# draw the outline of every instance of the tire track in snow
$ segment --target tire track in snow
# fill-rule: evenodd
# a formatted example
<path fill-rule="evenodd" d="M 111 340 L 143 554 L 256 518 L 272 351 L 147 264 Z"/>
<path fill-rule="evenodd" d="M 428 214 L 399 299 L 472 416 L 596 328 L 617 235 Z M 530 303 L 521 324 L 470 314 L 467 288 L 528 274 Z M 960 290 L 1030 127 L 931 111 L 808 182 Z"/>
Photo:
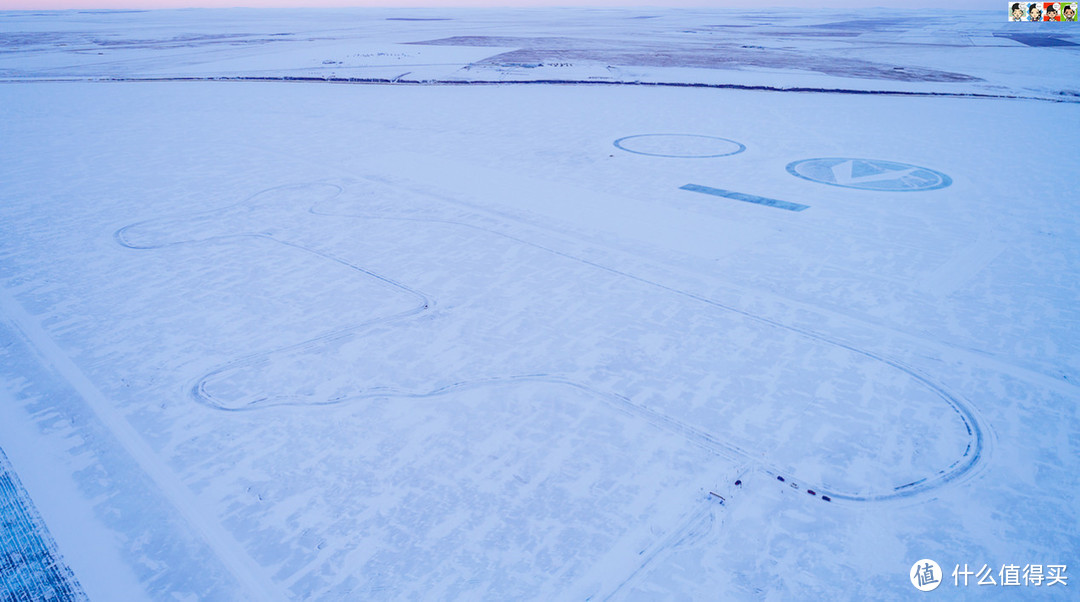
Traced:
<path fill-rule="evenodd" d="M 613 599 L 622 591 L 633 584 L 661 555 L 670 550 L 678 548 L 681 544 L 706 534 L 715 522 L 714 503 L 706 500 L 699 502 L 700 507 L 690 512 L 669 535 L 660 539 L 641 552 L 641 559 L 637 566 L 616 586 L 601 599 L 606 602 Z"/>
<path fill-rule="evenodd" d="M 225 240 L 263 239 L 340 264 L 417 299 L 416 303 L 407 309 L 327 332 L 306 341 L 238 358 L 202 376 L 191 386 L 189 393 L 196 402 L 224 411 L 248 411 L 277 406 L 329 405 L 366 399 L 392 397 L 417 399 L 439 396 L 466 389 L 517 382 L 532 382 L 576 389 L 605 402 L 611 407 L 644 420 L 655 427 L 678 434 L 693 443 L 729 459 L 747 462 L 773 476 L 787 475 L 787 479 L 803 482 L 798 477 L 758 459 L 750 452 L 672 417 L 647 408 L 622 395 L 598 391 L 582 383 L 547 374 L 528 374 L 459 382 L 429 391 L 412 391 L 382 386 L 316 403 L 284 396 L 258 398 L 238 407 L 214 397 L 206 385 L 227 372 L 262 361 L 268 356 L 295 351 L 309 351 L 329 342 L 353 337 L 374 326 L 402 321 L 423 314 L 435 304 L 431 297 L 402 283 L 324 251 L 284 240 L 255 228 L 250 232 L 199 237 L 199 228 L 193 229 L 194 238 L 175 238 L 167 242 L 139 243 L 131 239 L 132 229 L 194 217 L 194 223 L 220 223 L 215 217 L 227 212 L 248 209 L 240 214 L 249 217 L 259 197 L 278 191 L 322 187 L 333 189 L 332 200 L 344 192 L 340 186 L 321 183 L 269 187 L 227 207 L 171 217 L 155 218 L 134 223 L 117 230 L 113 236 L 119 244 L 132 249 L 147 250 Z M 963 455 L 934 474 L 879 492 L 849 492 L 818 485 L 812 488 L 834 500 L 854 502 L 885 501 L 911 497 L 932 490 L 970 474 L 985 456 L 988 444 L 987 430 L 971 407 L 925 375 L 900 361 L 859 348 L 839 340 L 728 305 L 713 299 L 638 276 L 576 255 L 505 233 L 460 221 L 430 218 L 388 217 L 379 215 L 329 213 L 318 209 L 324 198 L 308 208 L 308 213 L 328 217 L 444 224 L 479 231 L 534 248 L 555 256 L 668 292 L 677 296 L 736 314 L 758 323 L 797 334 L 809 340 L 841 348 L 856 355 L 885 364 L 907 375 L 951 408 L 966 429 L 969 440 Z"/>
<path fill-rule="evenodd" d="M 989 443 L 987 430 L 973 409 L 961 399 L 916 369 L 897 360 L 859 348 L 828 336 L 790 325 L 743 310 L 697 294 L 672 287 L 543 245 L 504 233 L 463 222 L 425 218 L 408 218 L 355 214 L 339 214 L 319 212 L 314 205 L 310 212 L 317 215 L 398 221 L 441 223 L 480 231 L 517 242 L 606 272 L 664 290 L 677 295 L 743 316 L 754 321 L 798 334 L 808 339 L 842 348 L 853 353 L 885 364 L 906 374 L 934 394 L 951 408 L 964 425 L 970 440 L 962 456 L 935 474 L 916 481 L 896 486 L 892 491 L 875 494 L 858 494 L 833 490 L 828 487 L 815 487 L 816 490 L 834 499 L 852 501 L 880 501 L 909 497 L 958 479 L 972 471 L 983 458 Z M 655 413 L 653 425 L 664 424 L 666 429 L 681 432 L 708 445 L 716 445 L 733 449 L 744 456 L 740 459 L 752 462 L 773 476 L 785 474 L 779 468 L 763 466 L 745 451 L 724 443 L 695 428 L 672 418 Z"/>

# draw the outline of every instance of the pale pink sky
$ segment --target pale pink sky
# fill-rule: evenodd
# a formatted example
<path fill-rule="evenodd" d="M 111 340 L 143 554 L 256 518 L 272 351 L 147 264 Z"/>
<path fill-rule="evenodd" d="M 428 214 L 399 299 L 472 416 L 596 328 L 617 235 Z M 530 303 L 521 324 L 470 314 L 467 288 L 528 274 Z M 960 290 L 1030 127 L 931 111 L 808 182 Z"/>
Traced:
<path fill-rule="evenodd" d="M 641 6 L 758 8 L 767 6 L 851 8 L 872 7 L 980 9 L 994 10 L 1005 6 L 1005 2 L 997 0 L 813 0 L 809 2 L 797 0 L 0 0 L 0 10 L 102 9 L 135 8 L 238 7 L 335 7 L 358 6 L 401 7 L 507 6 Z"/>

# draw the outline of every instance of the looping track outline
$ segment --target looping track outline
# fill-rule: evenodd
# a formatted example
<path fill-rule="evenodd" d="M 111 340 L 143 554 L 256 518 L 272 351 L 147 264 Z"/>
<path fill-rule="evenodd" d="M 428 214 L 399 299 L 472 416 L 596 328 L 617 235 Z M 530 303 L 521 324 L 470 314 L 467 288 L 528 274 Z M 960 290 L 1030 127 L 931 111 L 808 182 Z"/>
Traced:
<path fill-rule="evenodd" d="M 313 348 L 331 341 L 352 337 L 375 325 L 396 322 L 420 315 L 435 305 L 431 296 L 395 280 L 324 251 L 284 240 L 265 232 L 240 233 L 146 245 L 136 244 L 129 239 L 130 230 L 153 223 L 163 223 L 186 217 L 205 218 L 229 209 L 244 207 L 262 195 L 282 190 L 322 186 L 334 189 L 331 200 L 345 192 L 341 186 L 319 182 L 278 186 L 262 190 L 237 203 L 197 213 L 139 221 L 120 228 L 113 234 L 117 243 L 130 249 L 147 250 L 224 240 L 265 239 L 345 266 L 415 298 L 417 303 L 405 310 L 330 331 L 302 342 L 240 357 L 198 378 L 187 390 L 195 402 L 220 411 L 250 411 L 277 406 L 328 405 L 373 398 L 432 398 L 472 388 L 514 383 L 531 382 L 572 388 L 605 402 L 620 412 L 643 419 L 653 426 L 682 436 L 692 443 L 727 458 L 749 463 L 770 474 L 780 474 L 780 470 L 756 458 L 748 452 L 695 427 L 636 403 L 628 397 L 616 393 L 599 391 L 587 385 L 555 375 L 537 373 L 461 381 L 429 391 L 410 391 L 389 387 L 378 387 L 320 402 L 300 402 L 285 396 L 259 399 L 240 407 L 231 407 L 208 392 L 205 385 L 225 372 L 260 361 L 273 354 Z M 828 486 L 815 486 L 816 490 L 836 500 L 851 502 L 878 502 L 910 498 L 972 475 L 975 469 L 987 456 L 989 443 L 988 430 L 971 406 L 926 375 L 900 361 L 856 347 L 834 338 L 731 306 L 695 293 L 670 286 L 538 243 L 470 223 L 443 219 L 329 213 L 317 210 L 323 199 L 309 207 L 307 213 L 324 217 L 436 223 L 471 229 L 502 238 L 700 303 L 736 314 L 758 323 L 797 334 L 810 340 L 834 346 L 889 366 L 904 373 L 931 392 L 953 410 L 965 426 L 969 441 L 964 453 L 947 467 L 920 479 L 893 487 L 890 491 L 863 493 L 838 491 Z"/>

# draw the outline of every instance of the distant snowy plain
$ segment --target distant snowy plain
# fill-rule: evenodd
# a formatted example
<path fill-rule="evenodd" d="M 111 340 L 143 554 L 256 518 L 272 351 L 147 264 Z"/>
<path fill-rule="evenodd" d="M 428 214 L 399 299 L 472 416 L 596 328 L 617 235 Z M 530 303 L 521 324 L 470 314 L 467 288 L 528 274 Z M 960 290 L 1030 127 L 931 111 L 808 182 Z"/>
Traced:
<path fill-rule="evenodd" d="M 1003 11 L 924 14 L 918 11 L 372 10 L 0 12 L 0 445 L 81 588 L 91 600 L 462 599 L 893 599 L 918 594 L 908 579 L 912 563 L 930 557 L 946 570 L 936 596 L 1068 598 L 1076 586 L 954 586 L 952 567 L 1023 565 L 1073 565 L 1080 542 L 1080 387 L 1080 35 L 1067 24 L 1004 23 Z"/>

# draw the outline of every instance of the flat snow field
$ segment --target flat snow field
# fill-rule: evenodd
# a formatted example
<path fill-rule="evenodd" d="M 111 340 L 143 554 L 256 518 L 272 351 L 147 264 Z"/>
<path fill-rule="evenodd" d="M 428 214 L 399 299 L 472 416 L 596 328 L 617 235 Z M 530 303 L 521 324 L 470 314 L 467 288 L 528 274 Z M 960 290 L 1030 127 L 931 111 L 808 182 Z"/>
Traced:
<path fill-rule="evenodd" d="M 938 597 L 1072 598 L 1080 531 L 1080 29 L 1074 24 L 1005 23 L 1005 11 L 926 14 L 915 11 L 436 10 L 234 11 L 0 13 L 0 447 L 8 459 L 5 510 L 4 566 L 39 576 L 26 551 L 58 560 L 52 586 L 0 579 L 0 596 L 78 600 L 552 600 L 897 599 L 914 595 L 911 565 L 928 558 L 940 564 Z M 1035 566 L 1064 579 L 1034 582 Z"/>

